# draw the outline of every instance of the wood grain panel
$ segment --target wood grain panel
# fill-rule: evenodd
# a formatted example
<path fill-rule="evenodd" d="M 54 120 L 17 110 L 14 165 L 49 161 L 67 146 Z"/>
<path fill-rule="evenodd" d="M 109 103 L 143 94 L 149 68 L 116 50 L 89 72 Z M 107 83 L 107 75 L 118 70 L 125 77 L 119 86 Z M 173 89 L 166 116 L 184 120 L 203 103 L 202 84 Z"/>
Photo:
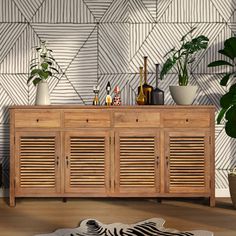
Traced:
<path fill-rule="evenodd" d="M 60 126 L 60 113 L 59 111 L 55 111 L 39 109 L 37 110 L 20 110 L 15 112 L 15 127 L 18 128 L 59 128 Z"/>
<path fill-rule="evenodd" d="M 105 193 L 110 189 L 106 189 L 108 180 L 108 174 L 109 162 L 107 161 L 108 155 L 108 136 L 107 132 L 100 132 L 99 130 L 97 134 L 93 132 L 92 133 L 88 132 L 79 131 L 77 132 L 66 132 L 66 182 L 67 180 L 66 188 L 66 192 L 76 192 L 80 193 L 87 192 L 96 192 Z"/>
<path fill-rule="evenodd" d="M 55 169 L 56 164 L 55 149 L 55 137 L 50 137 L 28 136 L 22 136 L 20 139 L 20 172 L 19 179 L 20 183 L 19 184 L 20 188 L 56 188 L 56 173 Z"/>
<path fill-rule="evenodd" d="M 178 111 L 174 112 L 165 112 L 163 115 L 163 123 L 164 127 L 169 128 L 167 127 L 184 128 L 205 128 L 210 127 L 210 114 L 207 112 L 200 112 L 202 111 L 194 112 L 188 112 L 185 110 L 181 111 L 183 112 Z"/>
<path fill-rule="evenodd" d="M 115 191 L 120 194 L 127 193 L 135 193 L 139 196 L 149 196 L 149 194 L 153 194 L 159 192 L 159 165 L 158 167 L 159 161 L 158 157 L 159 147 L 159 141 L 157 132 L 150 131 L 138 129 L 140 130 L 131 130 L 128 132 L 123 131 L 117 132 L 115 138 L 116 152 L 117 156 L 115 156 L 116 179 L 115 182 Z"/>
<path fill-rule="evenodd" d="M 110 113 L 105 111 L 101 112 L 99 112 L 95 110 L 85 111 L 86 110 L 74 111 L 70 111 L 70 110 L 64 112 L 64 125 L 69 128 L 72 127 L 84 128 L 85 127 L 89 128 L 102 127 L 110 127 Z"/>
<path fill-rule="evenodd" d="M 114 117 L 114 126 L 117 127 L 160 127 L 160 113 L 158 112 L 148 111 L 150 112 L 143 111 L 141 112 L 138 111 L 134 112 L 115 112 Z"/>
<path fill-rule="evenodd" d="M 203 135 L 199 135 L 186 136 L 184 133 L 183 136 L 173 135 L 170 134 L 169 141 L 169 155 L 168 159 L 166 159 L 169 172 L 169 191 L 185 191 L 189 192 L 193 191 L 205 191 L 206 185 L 206 167 L 207 169 L 206 160 L 206 137 Z"/>

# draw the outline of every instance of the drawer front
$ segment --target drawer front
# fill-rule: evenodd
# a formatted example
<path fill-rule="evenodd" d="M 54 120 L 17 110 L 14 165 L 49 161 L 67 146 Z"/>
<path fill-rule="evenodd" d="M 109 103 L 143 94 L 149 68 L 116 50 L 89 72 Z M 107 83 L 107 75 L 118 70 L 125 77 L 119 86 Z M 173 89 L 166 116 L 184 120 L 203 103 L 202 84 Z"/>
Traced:
<path fill-rule="evenodd" d="M 15 127 L 18 128 L 24 127 L 27 128 L 56 128 L 60 127 L 60 111 L 56 111 L 44 110 L 43 109 L 39 110 L 38 109 L 36 110 L 24 110 L 16 111 L 15 114 Z"/>
<path fill-rule="evenodd" d="M 91 128 L 110 127 L 111 122 L 110 121 L 110 113 L 105 111 L 99 112 L 101 111 L 93 110 L 87 111 L 89 110 L 81 110 L 79 111 L 65 111 L 64 114 L 64 124 L 66 128 L 73 127 L 84 128 L 89 127 Z"/>
<path fill-rule="evenodd" d="M 205 128 L 210 127 L 210 114 L 205 112 L 191 112 L 193 113 L 187 112 L 170 112 L 168 113 L 164 113 L 163 120 L 164 127 L 174 127 L 179 128 L 183 127 L 196 128 Z"/>
<path fill-rule="evenodd" d="M 156 112 L 150 112 L 144 111 L 146 112 L 115 112 L 114 117 L 114 126 L 117 127 L 160 127 L 160 113 Z"/>

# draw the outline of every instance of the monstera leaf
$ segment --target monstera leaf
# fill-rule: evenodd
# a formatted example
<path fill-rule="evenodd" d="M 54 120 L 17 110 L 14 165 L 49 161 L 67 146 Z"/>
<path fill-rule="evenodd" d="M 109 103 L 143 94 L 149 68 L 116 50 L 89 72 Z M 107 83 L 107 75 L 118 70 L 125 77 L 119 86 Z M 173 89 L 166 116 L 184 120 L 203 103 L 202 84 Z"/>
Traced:
<path fill-rule="evenodd" d="M 231 86 L 227 92 L 221 97 L 220 101 L 221 109 L 218 115 L 217 120 L 218 125 L 224 117 L 226 121 L 225 128 L 226 133 L 231 137 L 236 138 L 236 84 L 235 82 L 236 72 L 232 70 L 231 72 L 225 72 L 220 82 L 221 86 L 227 86 L 230 80 L 231 82 Z M 208 67 L 228 66 L 232 68 L 236 66 L 235 65 L 234 61 L 236 57 L 236 37 L 231 37 L 225 41 L 223 49 L 218 51 L 221 54 L 225 56 L 229 60 L 218 60 L 213 62 L 208 65 Z"/>

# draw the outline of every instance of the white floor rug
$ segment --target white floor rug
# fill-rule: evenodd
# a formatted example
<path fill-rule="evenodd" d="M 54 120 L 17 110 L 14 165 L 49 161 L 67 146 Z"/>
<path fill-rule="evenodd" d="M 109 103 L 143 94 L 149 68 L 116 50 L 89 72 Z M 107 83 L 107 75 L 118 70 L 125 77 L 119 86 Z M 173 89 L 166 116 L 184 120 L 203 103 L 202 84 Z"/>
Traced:
<path fill-rule="evenodd" d="M 166 221 L 160 218 L 153 218 L 135 224 L 129 225 L 118 223 L 108 224 L 104 224 L 94 219 L 89 219 L 83 220 L 78 228 L 70 229 L 59 229 L 52 233 L 46 234 L 34 235 L 37 236 L 160 236 L 173 236 L 171 235 L 178 236 L 211 236 L 215 235 L 211 232 L 202 230 L 184 231 L 181 232 L 177 230 L 173 229 L 164 228 L 163 226 Z"/>

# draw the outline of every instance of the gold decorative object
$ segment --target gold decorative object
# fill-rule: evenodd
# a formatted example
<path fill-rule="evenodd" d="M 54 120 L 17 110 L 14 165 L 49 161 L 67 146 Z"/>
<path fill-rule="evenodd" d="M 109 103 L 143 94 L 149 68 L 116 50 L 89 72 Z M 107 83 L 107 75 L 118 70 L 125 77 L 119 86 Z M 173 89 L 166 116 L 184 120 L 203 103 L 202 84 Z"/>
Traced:
<path fill-rule="evenodd" d="M 97 106 L 100 105 L 99 97 L 98 96 L 100 88 L 99 85 L 95 85 L 93 88 L 93 91 L 95 95 L 93 101 L 93 105 Z"/>
<path fill-rule="evenodd" d="M 144 59 L 144 77 L 143 90 L 144 94 L 146 97 L 146 105 L 151 105 L 152 103 L 152 95 L 153 87 L 147 83 L 147 56 L 145 56 Z M 139 85 L 138 89 L 138 93 L 139 93 L 140 87 Z"/>
<path fill-rule="evenodd" d="M 136 100 L 138 105 L 145 105 L 147 100 L 146 101 L 146 97 L 143 90 L 143 67 L 140 67 L 140 88 L 138 96 Z"/>

